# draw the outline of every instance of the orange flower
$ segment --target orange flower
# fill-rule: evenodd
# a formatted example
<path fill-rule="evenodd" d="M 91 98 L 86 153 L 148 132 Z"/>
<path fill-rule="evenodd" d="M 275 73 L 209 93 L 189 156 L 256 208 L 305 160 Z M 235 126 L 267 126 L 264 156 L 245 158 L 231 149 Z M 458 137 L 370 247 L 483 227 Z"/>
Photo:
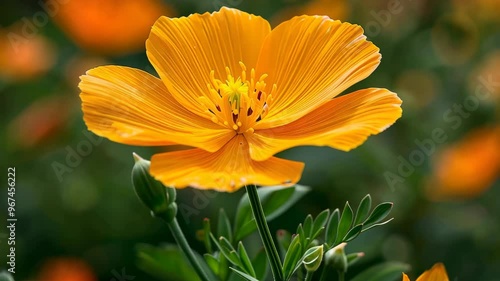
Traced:
<path fill-rule="evenodd" d="M 67 121 L 70 112 L 69 107 L 69 101 L 65 97 L 59 96 L 54 96 L 48 98 L 40 99 L 34 102 L 24 110 L 14 119 L 10 123 L 7 130 L 9 138 L 13 141 L 15 145 L 21 148 L 32 148 L 48 140 L 60 131 L 62 130 Z"/>
<path fill-rule="evenodd" d="M 473 1 L 467 0 L 453 0 L 452 3 L 454 9 L 459 12 L 464 13 L 469 15 L 475 19 L 478 19 L 482 21 L 490 21 L 494 23 L 500 21 L 498 14 L 498 10 L 500 9 L 500 2 L 496 0 L 477 0 Z"/>
<path fill-rule="evenodd" d="M 233 191 L 247 184 L 272 185 L 298 182 L 304 164 L 273 157 L 276 153 L 295 146 L 304 145 L 328 146 L 346 151 L 361 145 L 368 136 L 383 131 L 401 116 L 400 100 L 396 94 L 384 89 L 372 88 L 337 97 L 343 91 L 372 73 L 380 61 L 379 49 L 367 40 L 359 26 L 332 20 L 323 16 L 302 16 L 286 21 L 271 31 L 269 23 L 262 18 L 234 9 L 223 8 L 218 12 L 179 18 L 162 17 L 156 22 L 146 43 L 148 57 L 161 79 L 136 69 L 117 66 L 103 66 L 88 71 L 81 79 L 80 87 L 84 119 L 89 129 L 114 141 L 134 145 L 161 145 L 182 144 L 197 148 L 158 154 L 152 157 L 150 174 L 167 185 L 182 188 L 187 186 Z"/>
<path fill-rule="evenodd" d="M 141 50 L 144 48 L 144 44 L 151 26 L 158 17 L 165 14 L 172 14 L 173 12 L 170 7 L 165 6 L 160 0 L 144 0 L 140 1 L 132 0 L 71 0 L 61 4 L 58 11 L 55 15 L 55 20 L 59 25 L 67 34 L 71 38 L 81 47 L 90 51 L 110 55 L 119 55 Z"/>
<path fill-rule="evenodd" d="M 84 262 L 78 259 L 62 258 L 57 259 L 45 263 L 39 275 L 38 281 L 97 281 L 97 278 L 94 274 L 90 267 Z"/>
<path fill-rule="evenodd" d="M 416 281 L 449 281 L 449 279 L 445 268 L 443 264 L 441 263 L 436 263 L 431 269 L 424 272 Z M 403 273 L 403 281 L 410 281 L 410 280 L 407 275 Z"/>
<path fill-rule="evenodd" d="M 491 79 L 498 79 L 498 73 L 500 73 L 500 50 L 496 50 L 487 54 L 478 65 L 474 71 L 472 71 L 469 77 L 469 83 L 470 93 L 477 95 L 478 87 L 480 87 L 481 93 L 485 93 L 484 96 L 486 98 L 486 102 L 493 102 L 500 101 L 500 87 L 496 86 L 491 87 L 482 82 L 487 81 Z"/>
<path fill-rule="evenodd" d="M 52 43 L 47 39 L 40 35 L 34 35 L 28 38 L 23 36 L 19 23 L 17 23 L 7 29 L 0 29 L 0 77 L 9 80 L 25 80 L 34 78 L 40 76 L 50 70 L 56 60 L 55 49 Z"/>
<path fill-rule="evenodd" d="M 455 198 L 470 198 L 478 196 L 490 187 L 498 177 L 500 170 L 500 127 L 494 128 L 486 128 L 478 129 L 470 133 L 461 141 L 444 150 L 439 156 L 436 162 L 435 167 L 436 173 L 429 187 L 429 195 L 432 199 Z"/>

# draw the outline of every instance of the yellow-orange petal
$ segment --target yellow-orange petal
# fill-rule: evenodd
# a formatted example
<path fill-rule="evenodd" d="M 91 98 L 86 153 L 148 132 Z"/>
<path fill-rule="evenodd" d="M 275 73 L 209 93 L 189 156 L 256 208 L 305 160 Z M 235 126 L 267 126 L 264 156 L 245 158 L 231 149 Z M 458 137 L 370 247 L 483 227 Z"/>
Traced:
<path fill-rule="evenodd" d="M 221 191 L 232 192 L 237 190 L 243 186 L 249 184 L 264 186 L 295 183 L 300 179 L 304 164 L 274 157 L 264 161 L 255 161 L 251 159 L 248 150 L 248 143 L 242 135 L 237 135 L 227 144 L 217 152 L 211 153 L 198 149 L 183 150 L 154 155 L 152 158 L 150 172 L 158 180 L 169 186 L 173 186 L 177 188 L 183 188 L 189 186 L 201 189 L 213 189 Z"/>
<path fill-rule="evenodd" d="M 234 132 L 205 119 L 193 114 L 178 103 L 168 91 L 160 79 L 140 70 L 126 67 L 114 66 L 104 66 L 89 70 L 81 79 L 79 86 L 82 92 L 80 95 L 84 114 L 84 120 L 88 128 L 96 134 L 117 142 L 134 145 L 161 145 L 180 144 L 198 147 L 210 151 L 216 151 L 234 136 Z"/>
<path fill-rule="evenodd" d="M 384 89 L 370 88 L 332 99 L 315 110 L 295 121 L 284 126 L 256 131 L 253 135 L 248 136 L 252 159 L 259 160 L 267 159 L 278 152 L 295 146 L 304 145 L 329 146 L 346 152 L 362 144 L 368 136 L 382 132 L 397 120 L 402 115 L 401 101 L 396 94 Z"/>
<path fill-rule="evenodd" d="M 445 268 L 443 264 L 441 263 L 436 263 L 431 269 L 424 272 L 416 281 L 449 281 L 449 279 Z"/>
<path fill-rule="evenodd" d="M 403 273 L 403 277 L 402 281 L 410 281 L 410 280 L 407 275 Z"/>
<path fill-rule="evenodd" d="M 160 17 L 153 26 L 149 37 L 146 43 L 147 54 L 149 59 L 157 71 L 169 90 L 180 103 L 192 111 L 202 116 L 207 115 L 206 109 L 197 98 L 208 92 L 207 85 L 211 82 L 210 73 L 213 69 L 216 78 L 226 80 L 226 67 L 230 68 L 233 73 L 241 73 L 241 68 L 239 62 L 243 62 L 249 70 L 255 67 L 257 59 L 263 40 L 270 32 L 270 25 L 265 19 L 238 10 L 223 7 L 219 12 L 201 14 L 193 14 L 188 17 L 174 18 Z"/>
<path fill-rule="evenodd" d="M 273 100 L 269 107 L 269 114 L 256 125 L 255 129 L 263 129 L 283 125 L 294 121 L 308 113 L 354 84 L 370 75 L 378 65 L 381 57 L 378 48 L 372 43 L 367 41 L 360 26 L 333 20 L 325 16 L 300 16 L 283 23 L 274 29 L 264 42 L 257 65 L 257 73 L 268 73 L 266 83 L 269 85 L 276 84 L 277 88 L 273 95 Z"/>

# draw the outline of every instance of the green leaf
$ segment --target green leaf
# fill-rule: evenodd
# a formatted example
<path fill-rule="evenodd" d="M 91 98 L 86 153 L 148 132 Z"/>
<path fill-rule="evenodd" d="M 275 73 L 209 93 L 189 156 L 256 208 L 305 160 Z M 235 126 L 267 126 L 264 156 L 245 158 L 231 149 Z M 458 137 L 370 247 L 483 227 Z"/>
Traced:
<path fill-rule="evenodd" d="M 303 247 L 304 247 L 308 246 L 305 244 L 307 243 L 306 240 L 307 238 L 303 229 L 302 224 L 299 224 L 297 230 L 297 234 L 300 238 L 299 237 L 300 241 L 300 242 Z"/>
<path fill-rule="evenodd" d="M 178 247 L 174 245 L 168 245 L 161 247 L 156 247 L 144 244 L 141 244 L 137 246 L 138 257 L 137 266 L 142 270 L 161 280 L 184 281 L 193 281 L 200 280 L 199 278 L 193 269 L 184 258 L 182 253 Z"/>
<path fill-rule="evenodd" d="M 219 276 L 220 273 L 219 268 L 219 260 L 215 257 L 209 254 L 204 254 L 204 256 L 203 256 L 206 262 L 209 267 L 215 274 Z"/>
<path fill-rule="evenodd" d="M 242 266 L 239 255 L 238 254 L 229 241 L 224 237 L 220 237 L 218 246 L 223 255 L 233 264 L 237 266 L 242 267 Z"/>
<path fill-rule="evenodd" d="M 313 228 L 312 232 L 311 239 L 315 239 L 321 232 L 324 228 L 328 220 L 330 214 L 330 210 L 328 209 L 327 209 L 323 211 L 315 218 L 312 229 Z"/>
<path fill-rule="evenodd" d="M 203 221 L 203 241 L 206 249 L 208 253 L 212 253 L 213 252 L 210 238 L 211 230 L 210 222 L 209 218 L 204 218 Z"/>
<path fill-rule="evenodd" d="M 258 189 L 259 199 L 260 197 L 266 219 L 269 221 L 277 217 L 286 211 L 291 207 L 306 194 L 310 191 L 310 188 L 302 185 L 296 185 L 293 187 L 275 186 L 271 187 L 263 187 Z M 239 241 L 257 229 L 253 216 L 247 193 L 241 199 L 237 208 L 234 226 L 234 241 Z"/>
<path fill-rule="evenodd" d="M 346 202 L 346 203 L 341 216 L 338 228 L 338 232 L 337 237 L 335 241 L 335 244 L 339 244 L 348 232 L 352 224 L 353 216 L 353 212 L 348 202 Z"/>
<path fill-rule="evenodd" d="M 370 211 L 372 202 L 371 197 L 368 193 L 361 201 L 356 212 L 355 220 L 354 221 L 354 225 L 357 225 L 365 221 Z"/>
<path fill-rule="evenodd" d="M 311 237 L 313 233 L 313 220 L 312 215 L 308 214 L 306 218 L 303 225 L 304 234 L 308 237 Z"/>
<path fill-rule="evenodd" d="M 220 280 L 227 280 L 230 273 L 229 268 L 228 260 L 227 259 L 222 253 L 218 252 L 219 266 L 219 272 L 218 276 Z"/>
<path fill-rule="evenodd" d="M 375 227 L 384 225 L 388 223 L 394 219 L 395 218 L 390 218 L 392 219 L 389 219 L 385 221 L 380 223 L 376 223 L 369 226 L 370 227 L 363 228 L 362 232 L 363 232 Z"/>
<path fill-rule="evenodd" d="M 255 272 L 251 261 L 246 251 L 242 242 L 240 241 L 238 244 L 238 251 L 242 266 L 242 269 L 244 269 L 246 273 L 247 273 L 253 277 L 256 277 L 256 273 Z"/>
<path fill-rule="evenodd" d="M 268 265 L 266 252 L 262 248 L 257 254 L 254 259 L 252 263 L 256 274 L 256 278 L 259 280 L 266 280 L 269 271 L 269 267 Z"/>
<path fill-rule="evenodd" d="M 350 253 L 352 254 L 348 254 L 347 257 L 348 266 L 350 267 L 356 263 L 358 261 L 364 256 L 364 253 Z"/>
<path fill-rule="evenodd" d="M 373 225 L 380 222 L 382 220 L 386 218 L 391 211 L 393 206 L 393 203 L 389 202 L 384 202 L 386 203 L 382 203 L 375 207 L 375 208 L 370 215 L 363 223 L 365 230 L 369 229 Z"/>
<path fill-rule="evenodd" d="M 232 270 L 241 277 L 245 279 L 245 280 L 252 281 L 260 281 L 251 276 L 234 268 L 230 267 L 231 271 Z"/>
<path fill-rule="evenodd" d="M 281 229 L 277 231 L 277 235 L 278 246 L 281 256 L 285 256 L 287 249 L 288 249 L 292 239 L 292 238 L 291 234 L 288 231 Z"/>
<path fill-rule="evenodd" d="M 224 209 L 221 208 L 219 212 L 217 231 L 218 238 L 219 237 L 225 237 L 231 242 L 233 242 L 232 237 L 232 232 L 230 220 L 228 218 L 224 210 Z"/>
<path fill-rule="evenodd" d="M 325 240 L 327 244 L 330 248 L 334 246 L 336 239 L 338 231 L 337 232 L 340 218 L 339 220 L 339 210 L 338 208 L 334 210 L 334 211 L 330 217 L 326 227 Z"/>
<path fill-rule="evenodd" d="M 402 273 L 409 270 L 410 266 L 406 264 L 398 262 L 387 262 L 369 268 L 356 276 L 350 281 L 388 281 L 401 280 Z"/>
<path fill-rule="evenodd" d="M 285 278 L 285 280 L 287 280 L 292 276 L 295 271 L 296 266 L 299 261 L 300 261 L 302 254 L 302 250 L 301 239 L 299 234 L 297 234 L 293 239 L 287 252 L 283 263 L 283 275 Z"/>
<path fill-rule="evenodd" d="M 343 239 L 342 242 L 348 242 L 353 240 L 354 239 L 361 233 L 363 226 L 364 225 L 360 224 L 358 225 L 357 225 L 348 232 Z"/>

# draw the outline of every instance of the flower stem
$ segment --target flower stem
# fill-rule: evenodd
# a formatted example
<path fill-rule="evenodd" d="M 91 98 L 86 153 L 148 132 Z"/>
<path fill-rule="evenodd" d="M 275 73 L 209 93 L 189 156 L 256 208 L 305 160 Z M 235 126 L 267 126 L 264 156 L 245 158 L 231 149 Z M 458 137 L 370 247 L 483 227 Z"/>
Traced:
<path fill-rule="evenodd" d="M 189 245 L 180 227 L 176 218 L 173 219 L 173 220 L 167 223 L 173 235 L 175 240 L 195 271 L 202 281 L 211 281 L 201 266 L 197 258 L 192 250 Z"/>
<path fill-rule="evenodd" d="M 307 281 L 311 281 L 313 276 L 313 273 L 315 272 L 311 271 L 307 271 L 306 274 L 305 279 L 303 280 Z"/>
<path fill-rule="evenodd" d="M 324 265 L 321 271 L 320 280 L 321 281 L 326 281 L 327 273 L 327 267 L 328 266 Z"/>
<path fill-rule="evenodd" d="M 270 263 L 274 281 L 284 281 L 282 269 L 282 263 L 270 232 L 260 200 L 257 191 L 257 187 L 254 185 L 250 185 L 245 187 L 248 194 L 249 200 L 254 217 L 257 224 L 257 227 L 266 252 L 268 258 Z"/>
<path fill-rule="evenodd" d="M 344 281 L 345 279 L 345 273 L 341 271 L 338 271 L 339 281 Z"/>

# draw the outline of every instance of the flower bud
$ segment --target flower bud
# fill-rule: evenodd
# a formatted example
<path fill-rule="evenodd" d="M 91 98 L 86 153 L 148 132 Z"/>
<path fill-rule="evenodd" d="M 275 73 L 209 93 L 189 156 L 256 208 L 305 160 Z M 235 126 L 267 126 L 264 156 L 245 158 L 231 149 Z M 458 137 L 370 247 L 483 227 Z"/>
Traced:
<path fill-rule="evenodd" d="M 312 272 L 317 271 L 320 266 L 323 259 L 324 249 L 323 245 L 319 245 L 321 246 L 316 246 L 309 249 L 305 252 L 303 263 L 307 271 Z"/>
<path fill-rule="evenodd" d="M 345 253 L 344 249 L 347 244 L 348 243 L 342 243 L 331 249 L 325 253 L 325 265 L 335 269 L 340 272 L 346 273 L 345 272 L 347 271 L 348 265 L 347 257 Z"/>
<path fill-rule="evenodd" d="M 365 254 L 363 252 L 360 252 L 356 253 L 352 253 L 347 255 L 348 266 L 352 266 L 354 264 L 363 257 L 364 257 Z"/>
<path fill-rule="evenodd" d="M 175 189 L 166 187 L 160 182 L 154 179 L 149 173 L 150 162 L 141 158 L 141 157 L 134 153 L 135 163 L 132 172 L 132 181 L 136 194 L 144 205 L 146 205 L 151 211 L 153 216 L 160 217 L 166 220 L 167 222 L 171 222 L 175 218 L 177 211 L 177 206 L 175 202 L 176 197 L 176 193 Z"/>

